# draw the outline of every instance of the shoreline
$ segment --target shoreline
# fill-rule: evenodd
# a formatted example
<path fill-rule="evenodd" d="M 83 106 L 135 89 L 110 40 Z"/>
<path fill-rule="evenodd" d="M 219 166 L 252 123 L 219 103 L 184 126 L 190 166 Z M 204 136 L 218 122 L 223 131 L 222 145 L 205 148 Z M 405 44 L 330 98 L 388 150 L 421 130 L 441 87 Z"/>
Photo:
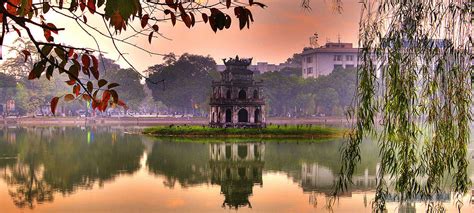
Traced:
<path fill-rule="evenodd" d="M 98 117 L 92 118 L 70 117 L 22 117 L 18 118 L 0 118 L 0 126 L 79 126 L 94 125 L 101 126 L 120 125 L 149 126 L 169 125 L 173 124 L 178 125 L 208 125 L 208 118 L 199 117 L 191 118 L 167 118 L 145 117 L 119 117 L 115 118 L 111 117 Z M 336 126 L 347 126 L 350 124 L 345 117 L 335 117 L 313 118 L 275 118 L 267 118 L 267 124 L 272 125 L 293 125 L 306 124 Z"/>

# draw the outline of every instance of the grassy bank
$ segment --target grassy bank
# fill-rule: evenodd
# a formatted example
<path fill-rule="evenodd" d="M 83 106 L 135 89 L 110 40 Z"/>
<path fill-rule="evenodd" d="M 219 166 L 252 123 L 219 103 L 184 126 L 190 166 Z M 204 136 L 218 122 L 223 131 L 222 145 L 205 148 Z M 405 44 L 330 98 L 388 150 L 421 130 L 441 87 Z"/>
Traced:
<path fill-rule="evenodd" d="M 265 128 L 213 128 L 205 126 L 176 126 L 172 125 L 170 126 L 158 126 L 144 129 L 144 134 L 146 134 L 161 137 L 172 137 L 195 138 L 245 138 L 254 139 L 258 138 L 267 139 L 292 139 L 290 138 L 299 139 L 306 139 L 329 138 L 341 137 L 344 133 L 344 129 L 311 125 L 290 125 L 286 126 L 282 125 L 270 125 Z"/>

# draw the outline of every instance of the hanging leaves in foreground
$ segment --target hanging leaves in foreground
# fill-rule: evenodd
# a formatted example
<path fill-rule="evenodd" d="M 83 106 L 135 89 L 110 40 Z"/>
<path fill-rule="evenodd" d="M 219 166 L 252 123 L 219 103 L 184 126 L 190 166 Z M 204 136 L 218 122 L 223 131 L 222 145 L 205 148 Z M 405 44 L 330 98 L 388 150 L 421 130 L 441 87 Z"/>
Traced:
<path fill-rule="evenodd" d="M 469 144 L 472 98 L 470 58 L 473 55 L 469 38 L 473 28 L 469 5 L 470 0 L 452 1 L 439 0 L 425 1 L 398 1 L 384 0 L 376 1 L 364 0 L 360 25 L 361 63 L 358 69 L 358 81 L 357 94 L 354 108 L 349 111 L 349 120 L 355 119 L 352 129 L 349 133 L 348 140 L 341 149 L 342 157 L 341 167 L 337 181 L 335 195 L 348 188 L 358 164 L 361 160 L 360 145 L 366 136 L 378 138 L 380 166 L 377 172 L 376 191 L 372 207 L 374 212 L 387 212 L 386 200 L 394 198 L 396 202 L 403 204 L 421 200 L 427 202 L 427 212 L 445 211 L 440 200 L 433 199 L 443 193 L 452 193 L 455 204 L 459 211 L 463 205 L 463 198 L 470 188 L 471 181 L 467 172 L 468 165 L 467 146 Z M 392 17 L 389 23 L 380 20 L 386 17 Z M 449 178 L 449 189 L 445 187 L 445 178 Z"/>

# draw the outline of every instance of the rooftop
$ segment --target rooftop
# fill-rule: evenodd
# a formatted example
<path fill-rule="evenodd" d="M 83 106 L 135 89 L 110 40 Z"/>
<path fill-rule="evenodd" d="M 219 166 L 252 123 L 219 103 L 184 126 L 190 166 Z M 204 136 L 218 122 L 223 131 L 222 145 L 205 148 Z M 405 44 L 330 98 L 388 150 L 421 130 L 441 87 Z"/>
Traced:
<path fill-rule="evenodd" d="M 306 55 L 316 53 L 357 53 L 359 50 L 359 48 L 354 48 L 352 43 L 343 43 L 335 42 L 337 43 L 329 42 L 322 46 L 321 46 L 317 48 L 305 48 L 303 51 L 302 55 Z"/>

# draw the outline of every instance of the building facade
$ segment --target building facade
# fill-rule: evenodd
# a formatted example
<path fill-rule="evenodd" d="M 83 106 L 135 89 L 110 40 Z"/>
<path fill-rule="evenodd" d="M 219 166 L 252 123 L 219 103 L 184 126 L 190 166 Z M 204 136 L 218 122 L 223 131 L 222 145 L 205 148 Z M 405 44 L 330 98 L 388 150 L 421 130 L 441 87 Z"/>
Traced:
<path fill-rule="evenodd" d="M 303 78 L 316 78 L 323 75 L 327 75 L 331 73 L 334 69 L 343 68 L 352 68 L 358 66 L 358 54 L 359 48 L 353 48 L 352 43 L 341 43 L 326 43 L 326 45 L 316 48 L 305 48 L 302 54 L 302 74 Z"/>
<path fill-rule="evenodd" d="M 215 127 L 265 127 L 265 112 L 264 105 L 265 105 L 262 93 L 262 81 L 254 81 L 253 76 L 253 71 L 249 70 L 248 67 L 251 63 L 252 59 L 240 59 L 238 56 L 234 59 L 224 60 L 224 64 L 226 65 L 226 70 L 221 73 L 221 81 L 215 82 L 212 83 L 212 94 L 210 100 L 210 126 Z"/>

